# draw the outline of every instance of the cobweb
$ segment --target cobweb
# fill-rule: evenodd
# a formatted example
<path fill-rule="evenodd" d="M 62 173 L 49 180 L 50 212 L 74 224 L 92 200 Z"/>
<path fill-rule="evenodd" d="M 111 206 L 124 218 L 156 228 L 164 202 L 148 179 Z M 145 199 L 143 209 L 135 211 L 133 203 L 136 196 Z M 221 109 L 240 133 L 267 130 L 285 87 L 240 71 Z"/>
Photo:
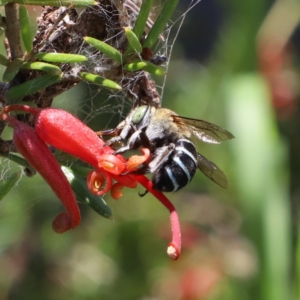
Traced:
<path fill-rule="evenodd" d="M 56 105 L 70 111 L 79 116 L 87 124 L 94 120 L 96 122 L 104 117 L 105 121 L 95 128 L 95 130 L 100 130 L 114 127 L 125 118 L 134 101 L 126 96 L 123 91 L 114 92 L 86 82 L 84 86 L 80 84 L 80 88 L 76 87 L 56 98 L 54 106 Z M 187 14 L 194 6 L 198 4 L 201 0 L 191 0 L 190 3 L 179 3 L 182 5 L 176 11 L 172 21 L 171 19 L 164 31 L 161 35 L 159 41 L 155 47 L 154 52 L 156 57 L 167 60 L 162 66 L 167 70 L 171 61 L 172 51 L 177 37 Z M 106 62 L 108 59 L 104 56 L 95 55 L 92 53 L 87 53 L 85 49 L 83 53 L 89 57 L 89 61 L 94 64 L 93 68 L 94 73 L 105 72 L 105 68 L 111 67 Z M 167 80 L 167 74 L 162 78 L 155 78 L 155 85 L 160 97 L 162 103 L 164 90 Z M 153 8 L 153 12 L 161 10 L 162 0 Z M 115 35 L 110 37 L 111 40 L 119 38 Z M 133 28 L 134 23 L 130 24 Z"/>

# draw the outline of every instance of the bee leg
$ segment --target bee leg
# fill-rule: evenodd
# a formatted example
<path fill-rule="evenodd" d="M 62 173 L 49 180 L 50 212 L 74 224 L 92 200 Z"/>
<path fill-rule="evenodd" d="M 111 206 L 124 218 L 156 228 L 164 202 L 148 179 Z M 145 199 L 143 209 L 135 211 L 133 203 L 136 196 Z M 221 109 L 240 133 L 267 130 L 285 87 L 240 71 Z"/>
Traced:
<path fill-rule="evenodd" d="M 139 139 L 140 137 L 141 146 L 144 148 L 148 148 L 150 151 L 151 147 L 151 143 L 148 137 L 144 131 L 141 131 L 140 134 Z"/>
<path fill-rule="evenodd" d="M 124 176 L 122 175 L 134 174 L 141 175 L 139 174 L 145 175 L 143 174 L 149 173 L 149 172 L 147 164 L 142 164 L 139 168 L 139 169 L 132 171 L 125 172 L 121 174 L 120 175 Z"/>
<path fill-rule="evenodd" d="M 142 193 L 138 192 L 138 194 L 140 197 L 144 197 L 149 191 L 148 190 L 144 190 L 146 191 Z"/>
<path fill-rule="evenodd" d="M 107 146 L 109 146 L 113 144 L 121 141 L 123 139 L 119 136 L 116 136 L 106 141 L 105 144 Z"/>
<path fill-rule="evenodd" d="M 116 154 L 123 153 L 129 150 L 136 149 L 142 146 L 150 149 L 150 142 L 144 131 L 138 130 L 132 134 L 129 140 L 127 145 L 118 149 L 115 153 Z"/>
<path fill-rule="evenodd" d="M 113 136 L 112 138 L 108 139 L 102 147 L 103 149 L 106 146 L 110 146 L 121 141 L 122 139 L 120 135 L 119 134 L 120 130 L 117 128 L 115 129 L 110 129 L 102 131 L 100 131 L 96 132 L 97 135 L 101 137 L 104 136 Z"/>
<path fill-rule="evenodd" d="M 162 147 L 157 150 L 156 151 L 154 154 L 155 156 L 153 160 L 149 163 L 149 171 L 150 173 L 154 173 L 168 160 L 170 156 L 173 152 L 175 148 L 175 144 L 172 143 L 167 146 Z"/>
<path fill-rule="evenodd" d="M 130 125 L 124 125 L 123 122 L 119 124 L 117 128 L 113 129 L 110 129 L 103 131 L 96 132 L 97 135 L 102 136 L 114 136 L 105 142 L 105 146 L 110 146 L 123 140 L 127 139 L 130 135 L 132 131 L 132 129 Z"/>
<path fill-rule="evenodd" d="M 100 131 L 99 131 L 95 133 L 99 136 L 115 136 L 117 135 L 119 130 L 115 129 L 106 129 L 108 130 Z"/>

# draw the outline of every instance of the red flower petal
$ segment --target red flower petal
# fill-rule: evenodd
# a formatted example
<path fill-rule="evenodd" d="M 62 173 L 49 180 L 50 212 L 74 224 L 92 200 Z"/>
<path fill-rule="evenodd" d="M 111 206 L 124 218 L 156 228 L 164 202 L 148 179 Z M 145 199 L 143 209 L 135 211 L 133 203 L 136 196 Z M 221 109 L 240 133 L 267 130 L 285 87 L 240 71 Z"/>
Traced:
<path fill-rule="evenodd" d="M 125 164 L 119 158 L 112 154 L 105 154 L 101 156 L 100 156 L 98 160 L 98 166 L 111 173 L 114 174 L 118 175 L 122 173 L 122 172 L 125 168 Z"/>
<path fill-rule="evenodd" d="M 113 199 L 118 200 L 122 195 L 122 190 L 124 186 L 119 183 L 114 183 L 116 184 L 113 184 L 111 189 L 110 192 Z"/>
<path fill-rule="evenodd" d="M 102 170 L 102 172 L 98 171 L 92 171 L 88 174 L 87 179 L 87 184 L 90 191 L 96 195 L 101 196 L 105 194 L 111 189 L 112 185 L 112 179 L 111 174 Z"/>

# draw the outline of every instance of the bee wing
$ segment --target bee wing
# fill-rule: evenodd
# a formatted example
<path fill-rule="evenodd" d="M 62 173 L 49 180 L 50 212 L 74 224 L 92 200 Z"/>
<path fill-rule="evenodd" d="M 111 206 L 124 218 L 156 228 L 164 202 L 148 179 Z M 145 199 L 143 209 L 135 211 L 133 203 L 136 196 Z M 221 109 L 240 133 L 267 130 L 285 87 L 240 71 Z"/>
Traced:
<path fill-rule="evenodd" d="M 184 125 L 186 125 L 197 138 L 204 142 L 208 143 L 219 144 L 220 142 L 234 138 L 234 137 L 231 133 L 224 129 L 218 126 L 203 120 L 193 119 L 174 115 L 172 116 L 175 122 Z"/>
<path fill-rule="evenodd" d="M 228 184 L 227 179 L 223 172 L 212 162 L 207 159 L 203 156 L 201 154 L 197 153 L 197 157 L 198 167 L 200 171 L 218 185 L 223 188 L 227 188 Z"/>

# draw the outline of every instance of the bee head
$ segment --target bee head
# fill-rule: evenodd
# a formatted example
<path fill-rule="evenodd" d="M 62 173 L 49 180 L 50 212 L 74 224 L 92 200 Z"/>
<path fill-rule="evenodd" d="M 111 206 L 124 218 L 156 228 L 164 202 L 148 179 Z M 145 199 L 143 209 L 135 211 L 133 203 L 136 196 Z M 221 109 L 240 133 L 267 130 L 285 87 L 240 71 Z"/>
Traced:
<path fill-rule="evenodd" d="M 137 129 L 142 129 L 148 126 L 151 120 L 151 115 L 152 115 L 151 111 L 150 106 L 144 105 L 136 108 L 132 115 L 131 120 L 132 125 Z"/>

